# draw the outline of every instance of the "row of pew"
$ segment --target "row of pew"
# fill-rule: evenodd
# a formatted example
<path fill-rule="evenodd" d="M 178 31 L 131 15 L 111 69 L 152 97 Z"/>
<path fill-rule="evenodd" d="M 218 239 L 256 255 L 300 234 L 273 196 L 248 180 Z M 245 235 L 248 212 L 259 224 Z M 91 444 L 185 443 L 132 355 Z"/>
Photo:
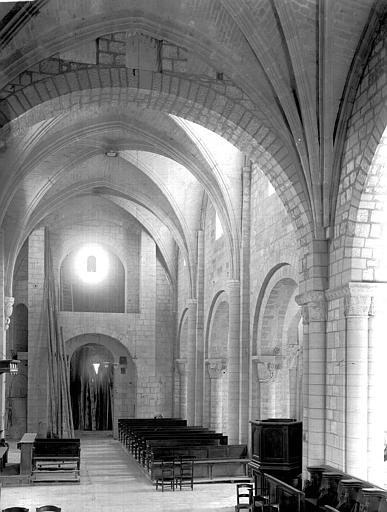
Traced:
<path fill-rule="evenodd" d="M 260 496 L 264 496 L 267 503 L 275 507 L 282 512 L 387 512 L 387 491 L 360 479 L 356 479 L 341 471 L 326 465 L 307 467 L 311 479 L 305 481 L 303 489 L 294 487 L 267 473 L 262 473 L 258 487 L 256 491 Z"/>
<path fill-rule="evenodd" d="M 229 445 L 227 436 L 210 430 L 201 426 L 188 426 L 186 420 L 171 418 L 151 418 L 138 419 L 132 418 L 128 419 L 119 419 L 118 424 L 119 439 L 126 448 L 146 471 L 154 482 L 158 480 L 162 461 L 171 458 L 194 457 L 194 481 L 231 481 L 248 480 L 247 471 L 247 445 Z"/>
<path fill-rule="evenodd" d="M 304 487 L 305 501 L 305 511 L 310 512 L 331 511 L 329 512 L 341 511 L 345 512 L 354 510 L 357 511 L 363 510 L 369 512 L 387 512 L 387 491 L 368 482 L 354 477 L 327 465 L 311 466 L 307 468 L 310 475 L 310 480 L 306 482 Z"/>

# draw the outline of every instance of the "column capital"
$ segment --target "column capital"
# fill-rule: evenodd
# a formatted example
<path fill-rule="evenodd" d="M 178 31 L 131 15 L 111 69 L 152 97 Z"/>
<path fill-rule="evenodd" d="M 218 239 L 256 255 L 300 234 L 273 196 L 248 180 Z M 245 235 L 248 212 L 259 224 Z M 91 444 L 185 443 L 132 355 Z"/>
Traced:
<path fill-rule="evenodd" d="M 312 321 L 317 321 L 319 322 L 326 321 L 327 317 L 327 306 L 325 292 L 317 290 L 313 290 L 296 296 L 295 301 L 302 307 L 302 311 L 303 323 L 306 324 L 310 323 Z"/>
<path fill-rule="evenodd" d="M 375 292 L 375 290 L 371 283 L 348 283 L 344 290 L 344 313 L 346 317 L 353 316 L 368 316 L 370 313 L 372 298 Z"/>
<path fill-rule="evenodd" d="M 185 375 L 187 370 L 187 360 L 183 358 L 179 358 L 181 359 L 175 359 L 175 366 L 177 370 L 180 375 Z"/>
<path fill-rule="evenodd" d="M 9 327 L 10 321 L 10 317 L 12 316 L 13 310 L 14 301 L 15 301 L 14 297 L 6 296 L 4 298 L 4 318 L 5 316 L 4 328 L 6 331 Z"/>
<path fill-rule="evenodd" d="M 369 316 L 371 309 L 371 296 L 355 296 L 349 295 L 345 296 L 344 313 L 346 317 L 354 317 Z"/>
<path fill-rule="evenodd" d="M 210 379 L 218 379 L 222 377 L 225 373 L 227 368 L 227 365 L 225 360 L 220 358 L 211 358 L 206 360 L 206 362 Z"/>
<path fill-rule="evenodd" d="M 240 280 L 236 279 L 229 279 L 227 282 L 227 288 L 230 289 L 235 288 L 240 286 Z"/>
<path fill-rule="evenodd" d="M 272 355 L 262 355 L 253 358 L 253 364 L 255 363 L 256 367 L 256 371 L 257 381 L 261 383 L 273 382 L 276 378 L 279 370 L 280 369 L 280 365 L 276 363 L 276 358 L 274 354 Z"/>

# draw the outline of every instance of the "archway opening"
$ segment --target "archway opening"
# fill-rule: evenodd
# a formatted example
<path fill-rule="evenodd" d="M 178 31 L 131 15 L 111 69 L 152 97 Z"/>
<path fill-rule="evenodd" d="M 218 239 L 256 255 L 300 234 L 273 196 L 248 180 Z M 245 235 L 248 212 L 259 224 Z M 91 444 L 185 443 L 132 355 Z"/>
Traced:
<path fill-rule="evenodd" d="M 71 358 L 70 365 L 70 387 L 71 401 L 74 425 L 74 430 L 112 430 L 113 404 L 113 386 L 114 382 L 113 375 L 113 357 L 111 352 L 101 345 L 91 343 L 83 346 L 76 350 Z"/>

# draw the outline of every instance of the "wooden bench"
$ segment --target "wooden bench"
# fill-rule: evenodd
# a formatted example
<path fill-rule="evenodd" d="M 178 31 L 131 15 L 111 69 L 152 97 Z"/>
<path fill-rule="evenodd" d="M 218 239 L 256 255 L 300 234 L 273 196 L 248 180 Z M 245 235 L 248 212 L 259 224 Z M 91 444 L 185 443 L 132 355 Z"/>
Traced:
<path fill-rule="evenodd" d="M 137 432 L 134 440 L 131 445 L 131 450 L 134 456 L 140 461 L 144 461 L 145 453 L 147 450 L 147 446 L 151 443 L 155 445 L 159 444 L 167 446 L 190 444 L 199 444 L 200 442 L 203 444 L 227 444 L 227 437 L 222 434 L 200 429 L 187 429 L 180 431 L 155 431 Z"/>
<path fill-rule="evenodd" d="M 146 470 L 146 474 L 155 482 L 160 476 L 162 461 L 170 456 L 178 460 L 183 456 L 194 457 L 194 476 L 197 481 L 243 481 L 250 480 L 247 474 L 247 468 L 248 462 L 246 445 L 234 445 L 228 446 L 228 437 L 201 426 L 187 426 L 185 420 L 176 420 L 171 419 L 123 419 L 119 421 L 120 440 L 132 453 Z"/>
<path fill-rule="evenodd" d="M 168 426 L 179 427 L 187 425 L 187 421 L 182 419 L 174 418 L 122 418 L 118 420 L 118 426 L 119 438 L 122 442 L 130 430 L 136 427 L 138 428 L 143 427 L 153 427 Z"/>
<path fill-rule="evenodd" d="M 45 439 L 37 438 L 34 443 L 32 454 L 32 481 L 71 481 L 80 482 L 80 439 Z"/>
<path fill-rule="evenodd" d="M 233 481 L 242 480 L 248 480 L 247 475 L 247 465 L 249 461 L 247 457 L 247 445 L 221 445 L 217 446 L 209 445 L 192 445 L 194 446 L 158 447 L 153 447 L 153 452 L 152 457 L 147 460 L 147 468 L 153 481 L 159 475 L 161 461 L 163 458 L 174 457 L 178 460 L 180 456 L 191 456 L 195 458 L 194 467 L 194 477 L 195 481 L 204 481 L 229 480 Z"/>
<path fill-rule="evenodd" d="M 130 449 L 135 456 L 138 448 L 140 446 L 144 447 L 144 440 L 150 438 L 163 437 L 172 438 L 178 435 L 183 435 L 189 433 L 195 433 L 204 432 L 209 433 L 208 429 L 201 427 L 173 426 L 170 425 L 166 426 L 158 426 L 151 427 L 147 426 L 133 427 L 128 427 L 122 439 L 128 449 Z"/>

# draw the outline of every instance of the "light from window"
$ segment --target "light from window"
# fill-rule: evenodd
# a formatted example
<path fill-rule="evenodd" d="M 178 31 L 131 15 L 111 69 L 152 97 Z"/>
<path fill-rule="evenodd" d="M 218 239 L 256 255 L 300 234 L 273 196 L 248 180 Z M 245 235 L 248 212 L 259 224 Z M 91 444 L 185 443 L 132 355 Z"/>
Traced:
<path fill-rule="evenodd" d="M 107 275 L 109 268 L 109 258 L 105 250 L 100 246 L 96 244 L 91 244 L 81 248 L 76 255 L 74 262 L 76 272 L 79 278 L 83 281 L 90 284 L 102 281 Z"/>
<path fill-rule="evenodd" d="M 218 240 L 223 234 L 223 229 L 218 215 L 216 211 L 215 218 L 215 239 Z"/>
<path fill-rule="evenodd" d="M 275 190 L 273 186 L 269 181 L 268 184 L 268 189 L 267 187 L 268 197 L 269 197 L 275 193 Z"/>

